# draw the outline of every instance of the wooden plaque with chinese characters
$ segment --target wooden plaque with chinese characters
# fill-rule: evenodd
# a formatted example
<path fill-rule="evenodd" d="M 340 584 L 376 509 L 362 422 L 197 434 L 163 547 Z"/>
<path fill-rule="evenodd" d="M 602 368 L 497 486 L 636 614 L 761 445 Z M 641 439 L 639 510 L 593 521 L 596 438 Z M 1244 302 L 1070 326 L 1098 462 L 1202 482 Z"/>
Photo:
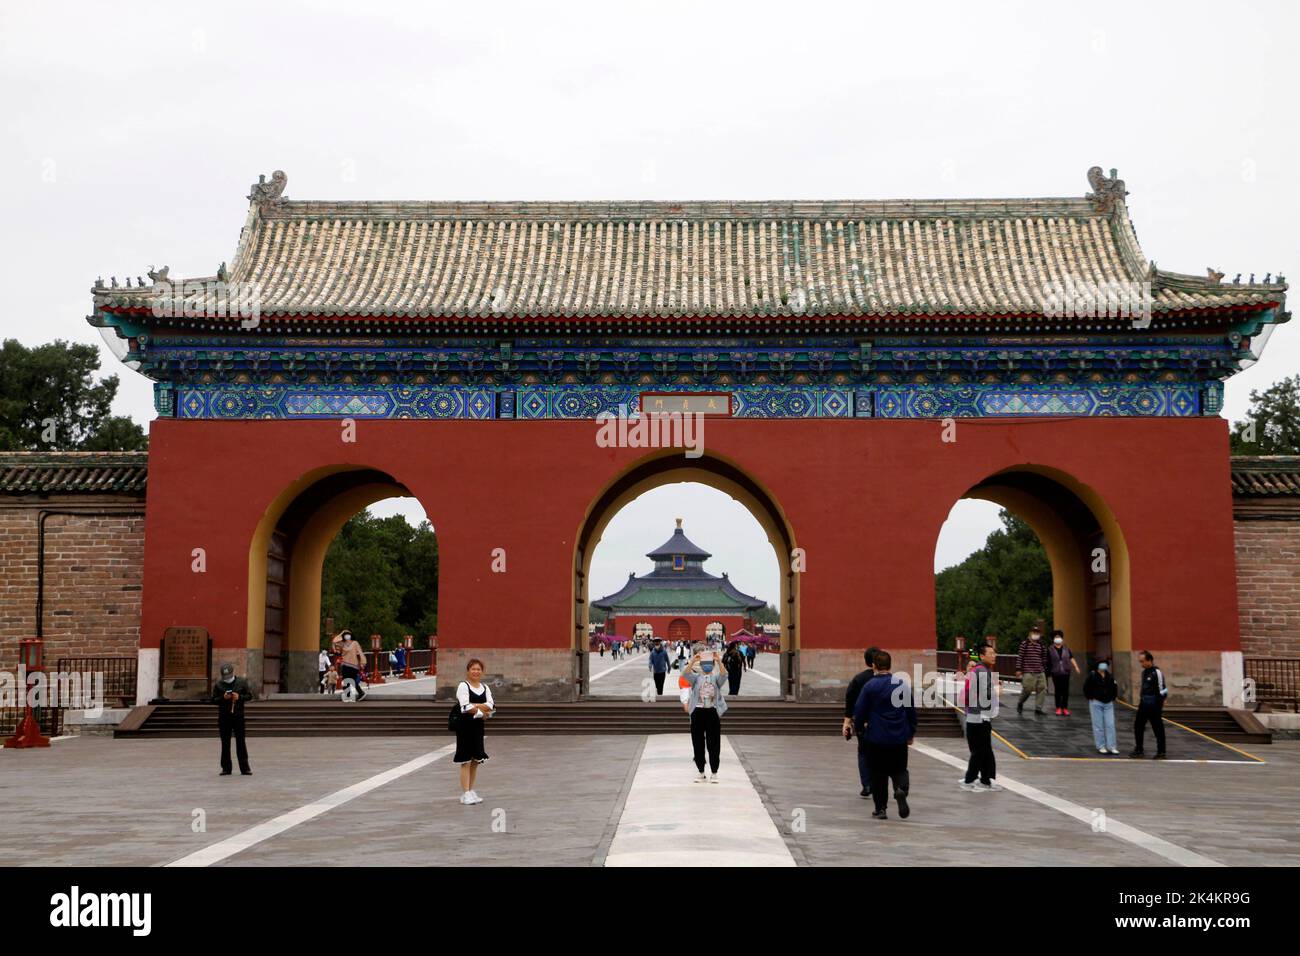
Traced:
<path fill-rule="evenodd" d="M 165 680 L 207 680 L 209 675 L 209 636 L 207 630 L 201 627 L 168 627 L 164 633 L 161 677 Z"/>

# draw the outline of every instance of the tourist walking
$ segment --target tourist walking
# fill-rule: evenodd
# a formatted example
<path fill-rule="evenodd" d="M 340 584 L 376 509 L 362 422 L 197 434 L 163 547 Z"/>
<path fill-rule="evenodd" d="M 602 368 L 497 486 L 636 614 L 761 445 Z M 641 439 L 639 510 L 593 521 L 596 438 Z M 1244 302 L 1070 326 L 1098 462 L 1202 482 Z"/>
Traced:
<path fill-rule="evenodd" d="M 1094 741 L 1099 753 L 1108 754 L 1117 754 L 1114 705 L 1118 692 L 1118 686 L 1110 669 L 1109 661 L 1100 661 L 1089 674 L 1084 683 L 1083 690 L 1084 696 L 1088 700 Z"/>
<path fill-rule="evenodd" d="M 404 673 L 406 666 L 406 649 L 404 644 L 399 643 L 394 652 L 395 657 L 394 666 L 394 674 Z"/>
<path fill-rule="evenodd" d="M 669 655 L 660 642 L 656 640 L 649 657 L 649 664 L 656 690 L 656 695 L 663 695 L 665 679 L 670 667 Z"/>
<path fill-rule="evenodd" d="M 872 798 L 874 802 L 873 818 L 887 820 L 888 785 L 892 782 L 894 795 L 900 818 L 906 819 L 911 813 L 907 800 L 910 782 L 908 770 L 908 747 L 912 745 L 917 727 L 917 717 L 910 687 L 900 676 L 891 673 L 892 659 L 888 652 L 878 651 L 874 656 L 874 675 L 864 686 L 854 708 L 854 725 L 860 738 L 866 739 L 870 765 Z"/>
<path fill-rule="evenodd" d="M 872 782 L 870 768 L 869 753 L 864 736 L 860 733 L 855 734 L 854 721 L 855 709 L 863 688 L 870 679 L 875 676 L 874 663 L 875 656 L 881 649 L 871 646 L 864 653 L 865 669 L 856 674 L 850 681 L 846 690 L 842 733 L 846 741 L 856 736 L 857 740 L 857 763 L 861 786 L 860 797 L 867 798 L 872 795 Z"/>
<path fill-rule="evenodd" d="M 1031 694 L 1035 695 L 1035 714 L 1045 714 L 1044 706 L 1046 694 L 1046 676 L 1048 668 L 1048 658 L 1046 649 L 1042 640 L 1042 624 L 1035 624 L 1024 642 L 1020 646 L 1017 659 L 1016 675 L 1021 681 L 1021 695 L 1017 707 L 1017 713 L 1023 713 L 1023 709 Z"/>
<path fill-rule="evenodd" d="M 732 642 L 723 656 L 722 660 L 727 672 L 729 687 L 728 693 L 732 696 L 739 696 L 744 667 L 744 663 L 738 642 Z"/>
<path fill-rule="evenodd" d="M 495 704 L 490 688 L 483 682 L 484 666 L 481 660 L 472 657 L 467 664 L 466 678 L 457 685 L 456 698 L 460 706 L 460 716 L 456 723 L 456 749 L 452 761 L 460 766 L 460 780 L 462 791 L 460 802 L 467 805 L 481 803 L 482 799 L 475 791 L 477 770 L 480 764 L 490 758 L 485 751 L 485 720 L 495 712 Z"/>
<path fill-rule="evenodd" d="M 348 681 L 352 681 L 357 702 L 363 700 L 367 695 L 362 686 L 362 672 L 366 665 L 366 656 L 350 631 L 345 630 L 341 632 L 341 641 L 339 662 L 340 680 L 346 694 Z"/>
<path fill-rule="evenodd" d="M 1054 696 L 1055 712 L 1057 716 L 1071 716 L 1068 708 L 1069 698 L 1069 689 L 1072 669 L 1074 674 L 1080 674 L 1079 667 L 1070 650 L 1064 641 L 1064 632 L 1058 629 L 1051 632 L 1052 644 L 1048 650 L 1048 664 L 1054 687 Z"/>
<path fill-rule="evenodd" d="M 979 661 L 967 673 L 963 694 L 967 741 L 970 754 L 967 770 L 959 789 L 968 792 L 1004 790 L 996 781 L 996 762 L 992 744 L 992 723 L 998 711 L 1000 684 L 992 668 L 996 663 L 996 648 L 981 644 L 978 649 Z"/>
<path fill-rule="evenodd" d="M 718 783 L 718 772 L 720 764 L 721 717 L 728 707 L 722 691 L 722 683 L 727 674 L 727 668 L 717 658 L 717 651 L 696 652 L 682 675 L 689 686 L 689 694 L 686 706 L 689 715 L 694 760 L 698 773 L 697 782 L 705 782 L 705 758 L 706 748 L 712 783 Z"/>
<path fill-rule="evenodd" d="M 1162 713 L 1168 694 L 1168 689 L 1163 674 L 1154 664 L 1153 654 L 1144 649 L 1139 655 L 1139 662 L 1142 668 L 1140 686 L 1139 701 L 1134 726 L 1135 747 L 1129 757 L 1140 758 L 1144 756 L 1144 734 L 1146 725 L 1150 723 L 1156 739 L 1157 749 L 1155 759 L 1166 759 L 1166 741 Z"/>
<path fill-rule="evenodd" d="M 325 693 L 325 678 L 327 673 L 331 667 L 331 662 L 329 652 L 322 648 L 319 653 L 318 658 L 318 685 L 321 689 L 321 693 Z"/>
<path fill-rule="evenodd" d="M 223 663 L 220 668 L 220 678 L 215 684 L 210 701 L 218 705 L 218 728 L 221 741 L 220 775 L 232 775 L 231 740 L 233 736 L 236 746 L 236 754 L 241 774 L 246 776 L 251 774 L 245 738 L 245 719 L 244 708 L 245 702 L 252 699 L 252 691 L 246 679 L 235 676 L 233 664 Z"/>

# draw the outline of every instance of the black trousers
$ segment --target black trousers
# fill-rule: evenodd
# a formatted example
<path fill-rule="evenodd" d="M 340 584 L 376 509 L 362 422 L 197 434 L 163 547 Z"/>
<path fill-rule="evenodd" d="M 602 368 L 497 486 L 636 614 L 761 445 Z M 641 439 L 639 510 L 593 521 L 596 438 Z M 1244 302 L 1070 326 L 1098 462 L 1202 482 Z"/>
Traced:
<path fill-rule="evenodd" d="M 700 773 L 704 773 L 706 745 L 710 770 L 714 773 L 718 771 L 720 763 L 720 716 L 715 708 L 695 707 L 690 716 L 690 722 L 695 764 Z"/>
<path fill-rule="evenodd" d="M 895 797 L 906 796 L 909 790 L 910 779 L 907 767 L 908 759 L 908 748 L 906 744 L 876 744 L 868 742 L 867 746 L 872 780 L 872 796 L 876 811 L 885 811 L 888 800 L 888 784 L 892 781 Z"/>
<path fill-rule="evenodd" d="M 232 772 L 232 766 L 230 748 L 232 734 L 236 744 L 236 753 L 241 773 L 251 773 L 245 739 L 245 719 L 241 717 L 224 717 L 219 720 L 219 730 L 222 746 L 220 764 L 221 770 L 227 773 Z"/>
<path fill-rule="evenodd" d="M 1136 714 L 1134 726 L 1135 751 L 1139 753 L 1143 751 L 1145 727 L 1150 722 L 1157 744 L 1157 752 L 1163 754 L 1166 750 L 1166 741 L 1162 715 L 1163 704 L 1154 704 L 1140 703 Z"/>
<path fill-rule="evenodd" d="M 740 691 L 742 673 L 740 665 L 728 671 L 729 694 L 733 696 L 738 695 Z"/>
<path fill-rule="evenodd" d="M 872 790 L 873 784 L 870 766 L 870 753 L 864 737 L 861 733 L 857 733 L 858 768 L 861 785 L 863 790 Z"/>
<path fill-rule="evenodd" d="M 1070 680 L 1069 675 L 1057 675 L 1053 674 L 1052 679 L 1054 684 L 1055 708 L 1060 709 L 1064 709 L 1068 708 L 1068 704 Z"/>
<path fill-rule="evenodd" d="M 966 733 L 970 756 L 965 777 L 965 783 L 973 783 L 978 775 L 981 783 L 988 784 L 996 777 L 996 763 L 992 743 L 992 722 L 985 721 L 980 723 L 966 723 Z"/>
<path fill-rule="evenodd" d="M 662 695 L 664 691 L 664 687 L 666 672 L 662 672 L 654 671 L 653 676 L 657 694 Z"/>

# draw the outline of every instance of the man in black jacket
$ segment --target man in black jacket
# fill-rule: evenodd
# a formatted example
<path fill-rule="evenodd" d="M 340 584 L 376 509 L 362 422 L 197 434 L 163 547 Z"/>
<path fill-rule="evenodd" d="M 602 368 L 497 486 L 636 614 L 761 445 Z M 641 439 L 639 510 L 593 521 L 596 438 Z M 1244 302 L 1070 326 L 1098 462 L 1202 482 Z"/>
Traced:
<path fill-rule="evenodd" d="M 1138 656 L 1142 668 L 1138 708 L 1134 726 L 1135 748 L 1129 756 L 1133 758 L 1144 757 L 1143 742 L 1145 727 L 1150 722 L 1156 739 L 1157 747 L 1156 759 L 1166 759 L 1166 742 L 1162 716 L 1163 707 L 1168 695 L 1168 689 L 1162 672 L 1155 667 L 1152 654 L 1144 649 Z"/>
<path fill-rule="evenodd" d="M 852 678 L 846 691 L 842 733 L 847 742 L 854 734 L 853 719 L 855 707 L 864 685 L 875 676 L 874 663 L 875 655 L 881 650 L 873 645 L 864 652 L 864 659 L 868 666 Z M 871 778 L 868 751 L 864 735 L 858 734 L 858 766 L 861 785 L 860 797 L 867 798 L 872 797 Z"/>
<path fill-rule="evenodd" d="M 246 680 L 235 676 L 233 664 L 223 663 L 220 669 L 220 678 L 214 686 L 211 702 L 218 705 L 218 727 L 222 743 L 221 762 L 221 775 L 232 775 L 232 766 L 230 748 L 232 735 L 236 742 L 236 751 L 241 774 L 251 775 L 245 738 L 244 704 L 254 696 Z"/>

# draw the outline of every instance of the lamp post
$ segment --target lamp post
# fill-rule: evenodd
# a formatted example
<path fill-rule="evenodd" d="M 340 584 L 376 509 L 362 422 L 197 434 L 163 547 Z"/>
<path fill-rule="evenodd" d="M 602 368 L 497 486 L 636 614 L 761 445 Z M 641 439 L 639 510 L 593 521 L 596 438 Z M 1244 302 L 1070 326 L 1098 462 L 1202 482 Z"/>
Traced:
<path fill-rule="evenodd" d="M 26 678 L 21 686 L 24 699 L 24 716 L 17 726 L 14 735 L 5 741 L 5 748 L 10 749 L 19 749 L 50 746 L 50 740 L 41 734 L 39 725 L 33 716 Z M 19 640 L 19 655 L 20 669 L 25 669 L 29 680 L 32 674 L 43 672 L 43 641 L 38 638 L 27 638 Z"/>
<path fill-rule="evenodd" d="M 431 653 L 430 664 L 426 677 L 437 677 L 437 658 L 438 640 L 437 635 L 429 635 L 429 645 Z"/>
<path fill-rule="evenodd" d="M 413 651 L 414 640 L 413 635 L 405 635 L 403 645 L 405 649 L 404 662 L 404 670 L 401 676 L 402 679 L 414 679 L 414 675 L 411 668 L 411 658 Z"/>
<path fill-rule="evenodd" d="M 380 655 L 382 651 L 382 636 L 379 634 L 371 634 L 372 664 L 371 673 L 369 676 L 369 683 L 374 684 L 382 684 L 386 683 L 380 671 L 381 660 Z"/>

